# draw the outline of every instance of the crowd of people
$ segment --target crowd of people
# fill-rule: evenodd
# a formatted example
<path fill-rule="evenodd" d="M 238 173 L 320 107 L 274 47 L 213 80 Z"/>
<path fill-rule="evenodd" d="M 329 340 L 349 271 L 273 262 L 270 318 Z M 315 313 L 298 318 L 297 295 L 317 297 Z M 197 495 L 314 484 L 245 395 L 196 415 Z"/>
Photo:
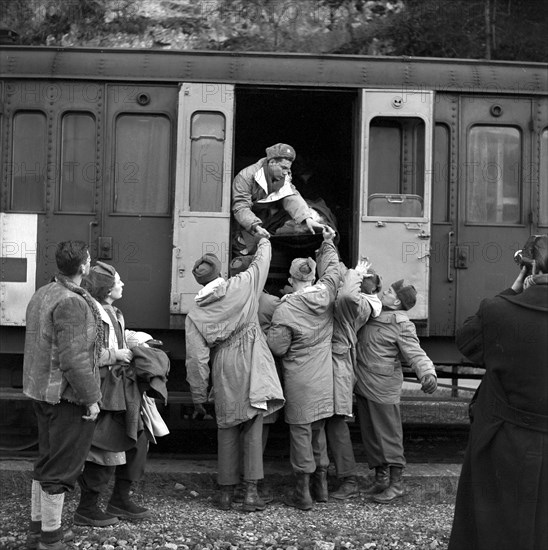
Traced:
<path fill-rule="evenodd" d="M 315 502 L 350 499 L 358 495 L 356 465 L 347 422 L 356 406 L 367 463 L 376 473 L 367 495 L 381 505 L 404 496 L 402 477 L 405 462 L 399 401 L 403 382 L 402 361 L 412 367 L 426 394 L 437 389 L 436 368 L 423 350 L 407 312 L 416 304 L 417 290 L 400 278 L 382 290 L 382 280 L 366 258 L 350 269 L 341 262 L 335 242 L 336 230 L 320 221 L 291 183 L 290 170 L 296 152 L 290 145 L 278 144 L 266 149 L 266 157 L 236 175 L 233 187 L 233 214 L 241 229 L 246 253 L 231 260 L 229 279 L 222 277 L 220 259 L 209 253 L 196 260 L 192 273 L 201 288 L 185 321 L 187 377 L 197 415 L 205 414 L 204 404 L 214 402 L 218 442 L 218 508 L 228 510 L 238 501 L 245 512 L 265 511 L 270 498 L 257 485 L 263 478 L 263 454 L 269 427 L 282 413 L 289 427 L 291 464 L 296 483 L 285 504 L 303 510 L 313 510 Z M 81 493 L 73 523 L 101 528 L 123 519 L 140 520 L 151 512 L 131 500 L 130 485 L 143 476 L 149 442 L 169 432 L 155 406 L 155 399 L 167 399 L 168 358 L 149 334 L 126 329 L 122 312 L 112 304 L 121 298 L 124 284 L 114 267 L 99 261 L 93 267 L 86 243 L 67 240 L 58 244 L 56 255 L 58 272 L 50 283 L 37 290 L 27 308 L 23 381 L 25 394 L 32 399 L 39 430 L 39 452 L 33 474 L 28 547 L 43 550 L 63 550 L 74 534 L 61 528 L 64 494 L 79 485 Z M 458 491 L 449 549 L 545 548 L 548 542 L 547 509 L 548 366 L 545 345 L 548 328 L 548 235 L 530 238 L 520 256 L 521 271 L 511 288 L 482 303 L 478 312 L 457 333 L 457 344 L 464 355 L 486 367 L 486 374 L 474 401 L 471 434 Z M 314 257 L 294 257 L 289 268 L 288 286 L 279 298 L 264 291 L 272 255 L 270 232 L 287 218 L 324 238 Z M 326 479 L 330 452 L 340 484 L 330 494 Z M 114 476 L 114 488 L 105 512 L 98 505 L 98 496 Z"/>

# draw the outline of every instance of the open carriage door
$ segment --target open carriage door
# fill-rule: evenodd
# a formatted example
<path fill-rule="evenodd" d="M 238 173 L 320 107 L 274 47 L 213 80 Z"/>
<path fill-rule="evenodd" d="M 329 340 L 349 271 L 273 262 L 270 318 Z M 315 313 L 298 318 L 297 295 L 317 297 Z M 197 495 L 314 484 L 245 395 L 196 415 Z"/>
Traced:
<path fill-rule="evenodd" d="M 418 293 L 417 304 L 410 312 L 410 318 L 426 323 L 428 319 L 431 185 L 433 108 L 433 92 L 367 91 L 363 89 L 361 100 L 360 193 L 360 224 L 358 248 L 360 254 L 367 255 L 386 285 L 403 278 L 407 283 L 415 286 Z"/>
<path fill-rule="evenodd" d="M 230 199 L 231 179 L 234 95 L 233 85 L 205 84 L 182 84 L 180 92 L 174 226 L 174 243 L 172 267 L 172 285 L 170 309 L 172 316 L 171 326 L 176 329 L 183 318 L 178 316 L 188 312 L 196 294 L 200 289 L 191 273 L 195 260 L 205 253 L 215 253 L 222 263 L 223 275 L 227 274 L 229 257 Z"/>

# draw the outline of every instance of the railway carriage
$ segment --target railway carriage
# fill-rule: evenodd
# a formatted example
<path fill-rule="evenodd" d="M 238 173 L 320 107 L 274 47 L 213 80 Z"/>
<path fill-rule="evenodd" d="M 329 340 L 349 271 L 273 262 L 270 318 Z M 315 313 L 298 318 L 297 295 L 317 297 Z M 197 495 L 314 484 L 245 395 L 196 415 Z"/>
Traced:
<path fill-rule="evenodd" d="M 26 424 L 21 396 L 21 369 L 26 305 L 35 290 L 47 282 L 55 271 L 54 247 L 60 240 L 77 239 L 89 242 L 93 260 L 112 262 L 127 285 L 121 305 L 128 326 L 149 331 L 164 342 L 173 362 L 171 388 L 184 390 L 184 319 L 198 287 L 191 273 L 194 260 L 204 252 L 217 253 L 226 275 L 233 250 L 235 225 L 231 215 L 231 181 L 239 170 L 264 156 L 264 148 L 279 141 L 291 144 L 297 151 L 292 180 L 306 200 L 324 202 L 336 218 L 341 258 L 349 266 L 365 253 L 386 282 L 404 277 L 418 289 L 419 301 L 410 313 L 426 350 L 438 365 L 460 365 L 463 359 L 453 346 L 454 329 L 477 308 L 479 300 L 512 283 L 517 271 L 511 257 L 531 233 L 548 232 L 548 64 L 321 55 L 36 48 L 9 46 L 0 49 L 0 362 L 1 431 L 3 435 Z M 292 258 L 313 253 L 322 236 L 276 235 L 272 239 L 274 254 L 268 285 L 274 291 L 282 287 Z"/>

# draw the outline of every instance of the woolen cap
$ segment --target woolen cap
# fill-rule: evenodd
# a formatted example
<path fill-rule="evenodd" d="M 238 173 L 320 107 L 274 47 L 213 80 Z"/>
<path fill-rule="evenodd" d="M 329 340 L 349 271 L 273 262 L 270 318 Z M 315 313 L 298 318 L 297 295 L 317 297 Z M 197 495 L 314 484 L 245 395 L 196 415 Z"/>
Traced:
<path fill-rule="evenodd" d="M 235 258 L 230 262 L 229 269 L 229 276 L 232 277 L 248 269 L 250 265 L 253 260 L 254 256 L 240 256 Z"/>
<path fill-rule="evenodd" d="M 93 287 L 107 287 L 111 288 L 115 283 L 115 279 L 116 271 L 114 267 L 101 261 L 97 261 L 95 265 L 91 267 L 87 278 Z"/>
<path fill-rule="evenodd" d="M 114 267 L 98 260 L 95 265 L 91 267 L 89 272 L 82 280 L 82 287 L 86 289 L 97 301 L 103 301 L 115 284 L 115 279 L 116 271 Z"/>
<path fill-rule="evenodd" d="M 402 279 L 395 282 L 391 285 L 395 292 L 402 305 L 402 309 L 408 310 L 412 308 L 416 303 L 417 291 L 413 285 L 404 285 L 404 280 Z"/>
<path fill-rule="evenodd" d="M 315 280 L 316 262 L 312 258 L 308 257 L 309 258 L 297 258 L 292 261 L 290 268 L 290 276 L 296 280 L 305 281 L 311 281 Z"/>
<path fill-rule="evenodd" d="M 219 277 L 221 270 L 221 263 L 215 254 L 207 253 L 197 260 L 194 265 L 192 272 L 196 280 L 200 285 L 204 286 L 215 279 Z"/>
<path fill-rule="evenodd" d="M 289 145 L 281 143 L 279 143 L 266 148 L 266 152 L 267 160 L 278 158 L 284 158 L 289 160 L 294 161 L 296 157 L 296 153 L 293 147 Z"/>

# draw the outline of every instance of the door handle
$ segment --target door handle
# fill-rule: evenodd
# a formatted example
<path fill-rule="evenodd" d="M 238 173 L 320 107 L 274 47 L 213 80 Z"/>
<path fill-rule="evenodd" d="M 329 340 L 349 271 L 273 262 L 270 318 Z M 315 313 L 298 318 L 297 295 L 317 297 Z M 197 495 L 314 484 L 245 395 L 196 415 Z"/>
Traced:
<path fill-rule="evenodd" d="M 454 279 L 452 274 L 451 263 L 451 257 L 452 238 L 454 235 L 454 231 L 449 231 L 448 236 L 447 260 L 447 280 L 452 283 Z"/>

